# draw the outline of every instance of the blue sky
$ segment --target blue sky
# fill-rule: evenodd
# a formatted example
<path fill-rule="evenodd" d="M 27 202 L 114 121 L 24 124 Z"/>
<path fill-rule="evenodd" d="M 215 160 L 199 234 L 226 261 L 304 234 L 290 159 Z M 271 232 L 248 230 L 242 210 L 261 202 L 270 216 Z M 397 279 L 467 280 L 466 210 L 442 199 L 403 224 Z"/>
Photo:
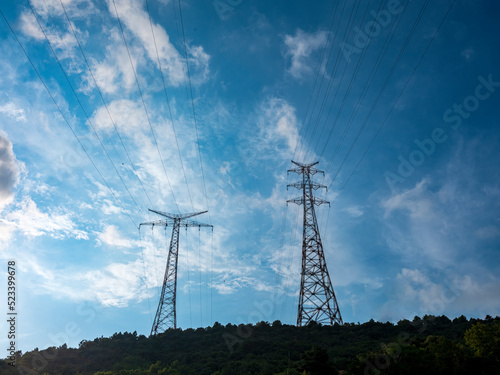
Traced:
<path fill-rule="evenodd" d="M 157 218 L 147 208 L 170 212 L 210 211 L 197 219 L 214 225 L 214 230 L 181 230 L 178 289 L 178 326 L 184 328 L 265 320 L 295 324 L 297 311 L 302 217 L 301 208 L 284 203 L 301 192 L 285 188 L 298 177 L 286 173 L 292 159 L 303 162 L 321 161 L 318 167 L 327 173 L 314 177 L 330 188 L 317 194 L 334 204 L 317 208 L 326 259 L 344 321 L 397 320 L 425 314 L 477 317 L 500 314 L 500 211 L 498 110 L 500 102 L 499 4 L 493 1 L 314 1 L 182 1 L 162 0 L 134 1 L 62 0 L 36 0 L 29 3 L 1 1 L 1 9 L 15 33 L 0 19 L 0 259 L 17 259 L 18 269 L 19 350 L 63 344 L 77 346 L 80 341 L 127 330 L 149 335 L 163 276 L 169 232 L 136 227 L 139 223 Z M 41 81 L 17 41 L 16 36 L 41 77 Z"/>

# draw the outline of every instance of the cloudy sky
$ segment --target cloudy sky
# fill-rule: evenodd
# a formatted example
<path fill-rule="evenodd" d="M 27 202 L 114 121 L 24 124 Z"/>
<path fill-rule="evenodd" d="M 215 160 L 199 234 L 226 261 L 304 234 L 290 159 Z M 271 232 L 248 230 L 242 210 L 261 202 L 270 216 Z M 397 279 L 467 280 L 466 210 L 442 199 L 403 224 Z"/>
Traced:
<path fill-rule="evenodd" d="M 169 212 L 210 211 L 197 219 L 215 227 L 181 229 L 178 282 L 178 326 L 184 328 L 265 320 L 295 324 L 297 311 L 302 221 L 302 208 L 285 202 L 301 193 L 285 187 L 299 176 L 286 174 L 292 161 L 319 162 L 316 180 L 330 188 L 316 193 L 333 204 L 316 208 L 326 259 L 344 321 L 397 320 L 425 314 L 476 317 L 500 314 L 500 210 L 498 109 L 500 105 L 499 3 L 492 1 L 439 0 L 389 1 L 382 0 L 302 1 L 84 0 L 35 0 L 21 3 L 2 0 L 0 29 L 0 260 L 17 260 L 19 350 L 78 342 L 121 330 L 149 335 L 163 276 L 170 232 L 138 226 L 141 222 L 159 219 L 148 208 Z M 0 295 L 6 301 L 5 272 Z M 0 342 L 6 344 L 6 332 L 1 333 Z"/>

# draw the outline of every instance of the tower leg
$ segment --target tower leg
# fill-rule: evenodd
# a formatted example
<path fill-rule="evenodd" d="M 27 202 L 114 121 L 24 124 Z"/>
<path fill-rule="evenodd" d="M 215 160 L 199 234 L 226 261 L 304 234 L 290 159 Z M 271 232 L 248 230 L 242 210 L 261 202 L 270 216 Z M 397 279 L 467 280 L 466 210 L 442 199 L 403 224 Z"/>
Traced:
<path fill-rule="evenodd" d="M 151 331 L 151 335 L 155 335 L 164 331 L 169 328 L 176 328 L 176 298 L 177 276 L 178 255 L 179 241 L 179 234 L 180 220 L 174 220 L 171 239 L 161 294 L 160 299 Z"/>

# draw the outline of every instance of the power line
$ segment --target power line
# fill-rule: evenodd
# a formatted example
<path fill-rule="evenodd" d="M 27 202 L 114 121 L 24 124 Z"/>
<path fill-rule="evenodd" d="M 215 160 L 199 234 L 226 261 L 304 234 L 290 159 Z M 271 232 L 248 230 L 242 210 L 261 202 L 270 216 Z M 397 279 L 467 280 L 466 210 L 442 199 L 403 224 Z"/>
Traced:
<path fill-rule="evenodd" d="M 324 80 L 326 76 L 327 70 L 337 38 L 342 18 L 346 8 L 347 1 L 344 2 L 335 31 L 333 34 L 333 40 L 330 47 L 327 60 L 323 65 L 325 55 L 338 8 L 338 2 L 336 2 L 332 12 L 329 29 L 329 34 L 322 51 L 320 62 L 317 68 L 314 83 L 309 98 L 303 124 L 300 131 L 301 135 L 300 140 L 295 147 L 293 159 L 295 159 L 295 156 L 302 153 L 302 150 L 305 145 L 308 132 L 314 113 Z M 276 283 L 282 271 L 279 267 L 282 262 L 285 255 L 283 250 L 284 246 L 284 234 L 286 225 L 287 209 L 286 203 L 282 213 L 282 220 L 279 249 L 280 249 L 276 279 Z M 316 93 L 311 112 L 309 113 L 311 106 L 312 98 L 314 95 L 319 74 L 322 66 L 324 67 L 319 87 Z M 355 8 L 353 6 L 344 34 L 343 40 L 345 40 L 347 31 L 353 19 L 353 13 Z M 292 235 L 295 238 L 295 233 L 298 222 L 295 223 L 295 228 L 292 221 L 291 225 Z M 285 300 L 282 307 L 282 316 L 286 314 L 287 301 Z M 290 272 L 284 276 L 284 284 L 287 284 L 290 277 Z M 333 69 L 335 74 L 339 56 L 338 55 Z M 293 252 L 290 262 L 293 264 Z M 328 87 L 332 86 L 330 81 Z M 287 183 L 289 178 L 287 173 Z M 334 77 L 330 79 L 333 81 Z M 285 290 L 282 291 L 286 294 Z"/>
<path fill-rule="evenodd" d="M 340 51 L 337 55 L 332 71 L 333 72 L 325 91 L 325 94 L 321 103 L 319 111 L 317 117 L 321 116 L 325 104 L 330 95 L 331 89 L 339 66 L 340 56 Z M 343 36 L 341 44 L 345 43 L 349 35 L 348 30 L 354 21 L 355 14 L 356 14 L 360 4 L 358 1 L 357 6 L 353 5 L 349 17 Z M 317 93 L 308 123 L 306 126 L 310 125 L 314 115 L 314 110 L 315 110 L 317 101 L 319 97 L 320 91 L 317 92 Z M 341 23 L 340 21 L 344 13 L 347 1 L 345 1 L 335 33 L 336 36 Z M 334 47 L 334 42 L 330 49 L 328 60 L 330 60 Z M 304 139 L 301 145 L 299 153 L 300 154 L 306 142 L 306 139 Z M 319 123 L 317 119 L 313 128 L 313 135 L 317 126 Z M 325 67 L 325 76 L 328 63 Z"/>
<path fill-rule="evenodd" d="M 71 126 L 68 120 L 64 115 L 61 109 L 45 82 L 42 78 L 38 70 L 35 66 L 24 47 L 21 43 L 17 36 L 15 32 L 8 21 L 2 10 L 0 9 L 1 14 L 8 26 L 33 69 L 61 115 L 66 124 L 80 145 L 90 161 L 103 181 L 106 186 L 123 211 L 129 218 L 135 227 L 137 227 L 137 225 L 128 212 L 124 207 L 121 201 L 117 197 L 100 171 L 88 152 Z"/>
<path fill-rule="evenodd" d="M 211 251 L 210 268 L 211 266 L 210 275 L 210 323 L 214 322 L 213 321 L 213 262 L 214 259 L 213 254 L 213 230 L 212 228 L 211 235 Z"/>
<path fill-rule="evenodd" d="M 149 286 L 147 280 L 146 268 L 145 264 L 144 255 L 144 250 L 141 233 L 140 231 L 140 227 L 138 228 L 139 234 L 140 243 L 141 251 L 141 257 L 143 265 L 143 273 L 145 277 L 144 282 L 144 284 L 146 288 L 146 294 L 148 302 L 148 306 L 150 315 L 151 324 L 153 324 L 152 312 L 148 290 L 149 290 Z M 156 267 L 155 265 L 155 269 L 156 271 Z"/>
<path fill-rule="evenodd" d="M 177 36 L 177 40 L 180 44 L 181 40 L 180 31 L 178 19 L 177 9 L 175 0 L 170 2 L 172 3 L 172 5 L 175 22 Z M 187 99 L 189 97 L 188 86 L 186 85 L 184 85 L 185 93 Z M 182 63 L 183 73 L 183 74 L 187 74 L 185 65 L 183 64 Z"/>
<path fill-rule="evenodd" d="M 307 138 L 307 129 L 308 129 L 305 125 L 309 112 L 310 105 L 312 100 L 321 67 L 323 66 L 323 62 L 325 54 L 335 18 L 338 6 L 338 2 L 335 2 L 335 7 L 332 16 L 329 29 L 328 35 L 324 45 L 320 59 L 320 63 L 317 68 L 313 85 L 308 101 L 304 118 L 304 123 L 299 133 L 300 137 L 299 139 L 302 138 L 301 132 L 306 131 L 303 138 Z M 316 98 L 316 100 L 321 89 L 325 76 L 325 74 L 331 54 L 337 35 L 338 28 L 341 22 L 337 22 L 337 29 L 334 35 L 334 37 L 328 58 L 324 66 L 324 69 Z M 297 142 L 293 156 L 294 161 L 300 142 Z M 344 10 L 346 2 L 344 2 Z M 342 18 L 342 15 L 339 17 Z"/>
<path fill-rule="evenodd" d="M 89 124 L 105 154 L 110 162 L 130 197 L 138 209 L 140 210 L 139 206 L 130 191 L 107 151 L 92 122 L 77 94 L 57 55 L 50 42 L 47 35 L 40 22 L 29 0 L 27 2 L 35 19 L 47 42 L 53 54 L 71 89 Z"/>
<path fill-rule="evenodd" d="M 151 231 L 153 246 L 153 256 L 155 272 L 155 276 L 156 282 L 158 283 L 157 292 L 159 297 L 160 292 L 160 288 L 159 286 L 161 283 L 160 278 L 159 280 L 158 274 L 156 258 L 157 253 L 156 252 L 157 245 L 156 244 L 153 227 L 151 227 Z M 166 240 L 166 227 L 165 229 L 165 233 L 164 235 Z"/>
<path fill-rule="evenodd" d="M 194 103 L 193 92 L 193 88 L 191 82 L 191 73 L 189 67 L 189 62 L 187 54 L 186 37 L 184 30 L 184 21 L 182 15 L 182 9 L 180 0 L 179 1 L 179 11 L 181 23 L 182 35 L 182 39 L 184 46 L 184 55 L 186 62 L 186 66 L 188 78 L 189 86 L 189 91 L 191 99 L 191 107 L 193 114 L 193 119 L 196 137 L 196 143 L 198 150 L 198 156 L 203 184 L 203 191 L 204 191 L 208 214 L 208 220 L 211 225 L 212 223 L 212 219 L 210 215 L 210 207 L 208 201 L 207 187 L 205 180 L 205 173 L 203 167 L 203 161 L 201 155 L 200 139 L 198 132 L 198 124 L 196 118 L 196 113 Z M 191 293 L 189 296 L 190 312 L 191 310 Z M 200 312 L 202 311 L 201 306 L 201 288 L 200 291 Z M 174 13 L 175 11 L 175 4 L 174 6 Z M 189 269 L 188 274 L 189 276 Z M 187 185 L 187 179 L 186 182 Z M 200 275 L 201 278 L 201 272 Z M 191 323 L 192 326 L 192 320 Z"/>
<path fill-rule="evenodd" d="M 355 68 L 343 97 L 342 101 L 332 126 L 330 130 L 324 146 L 321 152 L 320 157 L 321 158 L 332 135 L 344 106 L 350 93 L 352 86 L 357 75 L 360 67 L 366 54 L 367 48 L 364 48 L 361 55 L 356 64 Z M 340 82 L 336 90 L 334 99 L 332 101 L 327 115 L 324 122 L 320 135 L 316 144 L 316 148 L 318 146 L 319 142 L 322 138 L 323 131 L 327 122 L 336 99 L 340 86 Z M 349 65 L 350 64 L 346 63 L 340 80 L 342 82 L 344 78 L 346 72 Z M 368 14 L 369 3 L 368 3 L 362 18 L 361 23 L 363 25 L 367 12 Z M 316 121 L 320 121 L 320 116 L 318 116 Z M 382 5 L 382 0 L 379 7 L 379 11 Z M 373 31 L 373 27 L 370 31 L 370 36 Z"/>
<path fill-rule="evenodd" d="M 189 86 L 190 91 L 191 103 L 192 110 L 196 136 L 200 167 L 202 175 L 202 179 L 207 208 L 208 211 L 209 221 L 211 224 L 211 218 L 210 214 L 208 197 L 206 188 L 205 177 L 203 166 L 198 130 L 193 94 L 191 79 L 190 71 L 187 53 L 187 49 L 185 35 L 181 4 L 180 0 L 178 0 L 183 40 L 185 56 L 186 65 L 187 69 Z"/>
<path fill-rule="evenodd" d="M 200 319 L 200 325 L 203 326 L 203 319 L 202 298 L 202 285 L 201 264 L 201 228 L 199 228 L 198 245 L 198 257 L 199 277 L 199 289 Z"/>
<path fill-rule="evenodd" d="M 403 46 L 400 50 L 396 59 L 391 68 L 389 73 L 386 78 L 377 96 L 357 133 L 356 137 L 347 153 L 342 162 L 341 165 L 334 176 L 330 185 L 330 187 L 337 176 L 354 146 L 364 128 L 377 105 L 391 78 L 413 35 L 415 31 L 416 27 L 420 21 L 429 2 L 429 0 L 426 0 L 426 2 L 421 9 L 413 25 L 410 32 L 404 42 Z M 329 166 L 332 164 L 335 153 L 330 161 Z"/>
<path fill-rule="evenodd" d="M 397 19 L 392 25 L 390 30 L 379 53 L 371 71 L 369 74 L 355 107 L 351 114 L 343 133 L 341 138 L 338 143 L 333 154 L 330 159 L 330 161 L 325 170 L 329 170 L 337 153 L 347 134 L 347 132 L 350 128 L 355 117 L 359 111 L 359 108 L 361 103 L 365 97 L 368 91 L 368 87 L 370 86 L 374 79 L 376 73 L 380 67 L 382 60 L 386 53 L 394 35 L 395 30 L 398 28 L 401 20 L 408 7 L 406 5 L 403 10 L 400 14 Z M 351 149 L 358 138 L 366 123 L 365 121 L 358 132 L 356 139 L 351 147 Z"/>
<path fill-rule="evenodd" d="M 283 277 L 280 267 L 284 257 L 284 234 L 286 225 L 287 217 L 286 213 L 287 209 L 287 205 L 285 202 L 282 211 L 282 218 L 280 234 L 280 243 L 278 247 L 278 251 L 279 251 L 278 255 L 277 264 L 275 272 L 276 272 L 275 283 L 277 286 L 281 277 Z M 273 305 L 276 306 L 277 293 L 275 293 L 273 300 Z M 276 317 L 276 308 L 275 310 L 275 319 Z M 288 193 L 287 195 L 287 201 L 288 199 Z"/>
<path fill-rule="evenodd" d="M 172 126 L 172 129 L 174 133 L 174 137 L 176 144 L 183 173 L 185 182 L 191 205 L 194 212 L 194 207 L 191 194 L 188 183 L 183 161 L 179 145 L 175 127 L 171 109 L 170 104 L 169 98 L 167 92 L 166 85 L 163 73 L 162 66 L 160 58 L 153 26 L 150 12 L 148 2 L 149 1 L 145 0 L 146 7 L 148 14 L 153 39 L 158 62 L 159 69 L 162 81 L 165 96 L 167 103 L 168 110 Z"/>
<path fill-rule="evenodd" d="M 113 0 L 113 3 L 121 34 L 123 38 L 126 49 L 131 66 L 141 99 L 146 115 L 152 134 L 155 145 L 163 168 L 164 173 L 171 191 L 173 199 L 178 212 L 179 211 L 179 207 L 176 200 L 174 191 L 171 184 L 167 174 L 166 169 L 159 147 L 155 134 L 145 102 L 141 88 L 138 79 L 137 74 L 135 69 L 127 42 L 125 36 L 123 28 L 117 9 L 116 5 L 115 0 Z"/>
<path fill-rule="evenodd" d="M 151 335 L 156 335 L 170 328 L 177 329 L 176 308 L 177 282 L 178 278 L 177 276 L 179 249 L 179 243 L 180 227 L 186 228 L 186 241 L 188 240 L 187 233 L 187 227 L 212 227 L 212 225 L 206 224 L 191 220 L 191 218 L 207 212 L 205 211 L 183 214 L 174 214 L 150 209 L 148 210 L 166 218 L 161 220 L 141 223 L 140 226 L 146 225 L 151 226 L 172 227 L 172 233 L 167 260 L 161 295 L 151 333 Z M 190 266 L 187 253 L 186 258 L 188 277 L 188 289 L 191 324 L 192 327 L 191 301 L 190 284 Z M 188 250 L 191 247 L 187 245 Z"/>
<path fill-rule="evenodd" d="M 85 53 L 78 38 L 75 30 L 71 21 L 70 20 L 65 7 L 62 0 L 60 0 L 60 3 L 72 32 L 77 43 L 91 77 L 98 92 L 99 96 L 112 123 L 121 144 L 126 154 L 132 168 L 133 168 L 134 174 L 138 179 L 145 194 L 152 207 L 153 205 L 149 195 L 146 190 L 142 180 L 141 179 L 135 168 L 135 166 L 131 158 L 129 153 L 126 148 L 120 133 L 116 124 L 112 117 L 107 104 L 105 100 L 93 73 Z"/>
<path fill-rule="evenodd" d="M 387 121 L 389 117 L 405 90 L 428 50 L 445 21 L 451 10 L 456 0 L 453 0 L 447 11 L 444 16 L 440 23 L 436 29 L 433 35 L 415 66 L 393 105 L 374 135 L 358 162 L 339 192 L 332 203 L 333 204 L 343 192 L 347 184 L 365 156 L 376 138 L 380 131 Z M 333 183 L 333 180 L 329 185 L 330 187 Z"/>
<path fill-rule="evenodd" d="M 340 65 L 339 62 L 341 61 L 340 56 L 342 55 L 338 52 L 332 71 L 333 71 L 331 79 L 329 81 L 319 109 L 314 122 L 313 131 L 310 141 L 312 144 L 313 140 L 312 137 L 315 134 L 324 110 L 325 106 L 329 99 L 335 78 Z M 350 34 L 349 30 L 352 26 L 358 12 L 359 8 L 361 2 L 355 2 L 351 10 L 342 39 L 341 45 L 345 43 Z M 345 70 L 344 71 L 337 86 L 336 85 L 335 95 L 332 103 L 334 103 L 338 94 L 339 89 L 340 85 L 343 81 Z M 313 120 L 313 115 L 312 113 L 309 121 L 309 125 Z M 308 152 L 307 151 L 304 156 L 306 159 Z M 319 97 L 319 91 L 316 99 L 316 101 Z M 330 53 L 333 51 L 331 49 Z"/>
<path fill-rule="evenodd" d="M 288 258 L 288 262 L 287 271 L 285 278 L 285 284 L 288 285 L 292 277 L 293 271 L 300 272 L 298 269 L 294 269 L 293 266 L 295 262 L 296 257 L 298 252 L 293 250 Z M 291 236 L 289 236 L 289 246 L 291 247 L 296 245 L 296 239 L 298 228 L 302 219 L 298 213 L 295 217 L 295 222 L 290 222 L 291 226 Z M 286 316 L 287 312 L 288 305 L 292 299 L 288 298 L 284 302 L 282 309 L 282 316 Z M 297 206 L 297 213 L 299 210 Z M 296 302 L 292 302 L 293 304 Z"/>
<path fill-rule="evenodd" d="M 300 132 L 305 134 L 299 138 L 300 140 L 295 147 L 293 159 L 295 159 L 297 155 L 302 153 L 302 150 L 306 142 L 309 126 L 313 117 L 319 95 L 325 79 L 327 70 L 337 38 L 342 18 L 346 8 L 347 1 L 344 1 L 343 5 L 335 31 L 333 34 L 333 38 L 326 61 L 323 65 L 323 63 L 325 55 L 338 8 L 338 2 L 335 2 L 335 6 L 333 10 L 329 28 L 329 33 L 321 54 L 320 63 L 317 68 L 313 88 L 310 93 L 302 127 L 301 128 Z M 283 250 L 284 244 L 284 236 L 286 224 L 287 212 L 285 203 L 282 215 L 282 220 L 279 249 L 280 249 L 278 264 L 281 264 L 285 255 Z M 322 66 L 324 67 L 319 87 L 316 93 L 312 109 L 309 117 L 309 110 L 315 90 L 320 70 Z M 345 41 L 347 29 L 351 23 L 354 8 L 353 6 L 343 39 Z M 338 54 L 333 70 L 335 74 L 339 56 Z M 281 273 L 281 269 L 278 269 L 276 280 L 277 281 Z M 286 283 L 290 277 L 290 274 L 284 276 Z M 283 317 L 286 311 L 286 300 L 284 303 L 284 308 Z M 294 235 L 293 223 L 291 223 L 293 235 Z M 287 184 L 289 177 L 287 173 Z M 333 82 L 334 77 L 330 78 Z M 327 86 L 330 87 L 331 83 Z"/>
<path fill-rule="evenodd" d="M 187 286 L 188 293 L 189 309 L 190 325 L 192 328 L 193 324 L 192 311 L 191 292 L 190 271 L 190 266 L 188 254 L 189 250 L 189 244 L 188 240 L 187 227 L 185 228 L 186 248 L 186 264 L 188 281 Z"/>

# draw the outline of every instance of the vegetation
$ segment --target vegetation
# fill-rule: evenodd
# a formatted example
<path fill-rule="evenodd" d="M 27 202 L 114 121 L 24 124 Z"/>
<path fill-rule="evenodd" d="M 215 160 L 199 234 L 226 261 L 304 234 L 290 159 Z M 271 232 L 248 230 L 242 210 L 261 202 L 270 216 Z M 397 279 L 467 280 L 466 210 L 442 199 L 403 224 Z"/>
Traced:
<path fill-rule="evenodd" d="M 342 326 L 323 326 L 313 323 L 305 327 L 286 326 L 277 321 L 273 323 L 261 322 L 255 325 L 222 325 L 215 323 L 213 327 L 181 330 L 170 330 L 160 335 L 148 338 L 136 333 L 117 333 L 108 338 L 101 337 L 91 341 L 82 341 L 78 348 L 69 348 L 65 345 L 19 354 L 16 369 L 9 366 L 7 361 L 0 361 L 0 373 L 4 374 L 99 375 L 151 375 L 155 374 L 176 375 L 186 374 L 207 375 L 288 374 L 292 375 L 339 374 L 350 375 L 365 374 L 488 374 L 497 373 L 500 362 L 500 317 L 468 320 L 463 316 L 451 320 L 445 316 L 426 316 L 422 318 L 416 317 L 412 321 L 402 320 L 396 324 L 371 321 L 361 324 L 348 323 Z"/>

